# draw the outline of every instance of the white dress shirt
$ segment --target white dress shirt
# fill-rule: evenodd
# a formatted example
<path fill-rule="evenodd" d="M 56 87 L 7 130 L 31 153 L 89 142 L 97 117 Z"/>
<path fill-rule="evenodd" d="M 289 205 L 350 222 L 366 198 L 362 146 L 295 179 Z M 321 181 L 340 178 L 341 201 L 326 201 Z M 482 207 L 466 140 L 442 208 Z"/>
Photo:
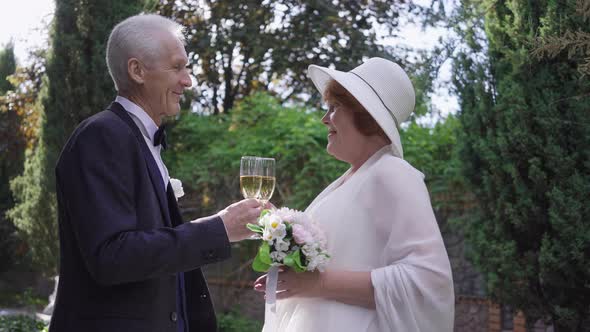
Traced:
<path fill-rule="evenodd" d="M 140 107 L 126 98 L 121 96 L 117 96 L 115 101 L 122 105 L 124 109 L 128 112 L 135 123 L 142 133 L 148 147 L 157 165 L 163 180 L 164 188 L 167 188 L 169 180 L 169 173 L 161 157 L 161 153 L 162 145 L 154 146 L 154 136 L 158 128 L 158 127 L 151 117 Z"/>

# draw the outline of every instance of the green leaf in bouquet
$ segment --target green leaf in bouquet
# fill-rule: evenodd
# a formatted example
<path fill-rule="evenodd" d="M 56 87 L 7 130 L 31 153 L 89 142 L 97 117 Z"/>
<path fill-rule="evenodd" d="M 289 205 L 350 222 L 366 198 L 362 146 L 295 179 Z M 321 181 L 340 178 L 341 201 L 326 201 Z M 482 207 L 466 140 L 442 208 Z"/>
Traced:
<path fill-rule="evenodd" d="M 270 255 L 270 247 L 268 243 L 268 242 L 265 241 L 264 240 L 259 249 L 258 255 L 259 255 L 262 262 L 269 265 L 273 262 L 272 261 Z"/>
<path fill-rule="evenodd" d="M 270 249 L 268 242 L 264 241 L 261 245 L 255 258 L 252 264 L 253 269 L 258 272 L 267 272 L 271 266 Z"/>
<path fill-rule="evenodd" d="M 302 251 L 298 250 L 294 253 L 294 260 L 298 268 L 299 272 L 302 272 L 306 270 L 302 262 L 301 252 Z"/>
<path fill-rule="evenodd" d="M 297 272 L 304 272 L 305 268 L 302 266 L 300 253 L 300 249 L 297 250 L 289 254 L 284 258 L 283 263 L 288 266 L 290 267 Z"/>
<path fill-rule="evenodd" d="M 267 264 L 261 261 L 260 254 L 261 253 L 257 254 L 252 264 L 252 267 L 254 271 L 259 272 L 267 272 L 269 269 L 271 265 Z"/>
<path fill-rule="evenodd" d="M 247 228 L 253 232 L 261 234 L 263 233 L 263 228 L 261 226 L 254 224 L 249 223 L 245 226 L 247 226 Z"/>
<path fill-rule="evenodd" d="M 268 214 L 272 213 L 271 212 L 271 210 L 267 209 L 263 209 L 265 210 L 262 210 L 259 218 L 262 218 Z"/>

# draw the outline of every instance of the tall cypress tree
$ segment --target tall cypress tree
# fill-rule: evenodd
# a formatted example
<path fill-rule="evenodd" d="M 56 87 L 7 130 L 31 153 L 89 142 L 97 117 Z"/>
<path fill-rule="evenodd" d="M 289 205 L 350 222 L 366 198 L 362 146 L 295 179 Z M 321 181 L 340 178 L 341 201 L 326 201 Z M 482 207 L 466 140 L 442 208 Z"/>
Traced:
<path fill-rule="evenodd" d="M 55 273 L 59 258 L 57 224 L 54 168 L 59 153 L 69 135 L 81 120 L 103 109 L 116 94 L 107 70 L 105 58 L 106 43 L 111 29 L 120 21 L 129 16 L 136 14 L 142 9 L 143 1 L 93 0 L 86 1 L 68 0 L 56 0 L 55 15 L 51 33 L 51 49 L 48 56 L 46 77 L 38 103 L 42 108 L 40 138 L 37 145 L 27 153 L 23 175 L 12 181 L 10 185 L 18 204 L 8 213 L 16 226 L 27 236 L 33 259 L 38 268 L 47 273 Z"/>
<path fill-rule="evenodd" d="M 506 1 L 487 0 L 483 1 L 464 1 L 463 15 L 470 20 L 463 26 L 481 27 L 462 31 L 470 48 L 468 52 L 459 53 L 455 69 L 455 86 L 460 98 L 463 133 L 461 138 L 464 172 L 479 200 L 479 210 L 465 225 L 476 263 L 486 274 L 490 294 L 501 302 L 524 311 L 530 325 L 538 318 L 550 320 L 556 331 L 587 331 L 590 313 L 590 193 L 590 98 L 586 93 L 590 85 L 587 79 L 580 79 L 576 64 L 564 54 L 550 60 L 539 61 L 530 55 L 534 39 L 567 30 L 588 32 L 590 28 L 575 12 L 576 0 L 560 1 L 534 1 L 518 0 Z M 487 43 L 482 43 L 480 37 L 487 37 Z"/>
<path fill-rule="evenodd" d="M 14 52 L 14 44 L 11 42 L 0 50 L 0 95 L 2 95 L 8 91 L 12 89 L 12 85 L 7 78 L 7 76 L 11 75 L 15 72 L 16 68 L 16 60 Z"/>
<path fill-rule="evenodd" d="M 4 212 L 12 200 L 8 187 L 8 179 L 13 175 L 20 165 L 22 151 L 18 151 L 22 144 L 22 140 L 18 141 L 18 116 L 2 105 L 0 105 L 0 203 L 0 218 L 3 219 Z M 7 77 L 15 73 L 16 69 L 16 60 L 14 52 L 14 45 L 10 42 L 6 47 L 0 50 L 0 103 L 3 103 L 3 96 L 10 90 L 15 89 Z"/>
<path fill-rule="evenodd" d="M 0 271 L 6 270 L 13 262 L 13 253 L 16 245 L 15 228 L 11 221 L 5 217 L 5 212 L 14 205 L 12 195 L 9 189 L 9 180 L 21 172 L 24 146 L 23 138 L 18 134 L 19 118 L 16 113 L 0 105 Z M 14 45 L 10 42 L 7 46 L 0 50 L 0 99 L 10 90 L 14 88 L 7 77 L 16 71 L 16 60 L 14 52 Z"/>

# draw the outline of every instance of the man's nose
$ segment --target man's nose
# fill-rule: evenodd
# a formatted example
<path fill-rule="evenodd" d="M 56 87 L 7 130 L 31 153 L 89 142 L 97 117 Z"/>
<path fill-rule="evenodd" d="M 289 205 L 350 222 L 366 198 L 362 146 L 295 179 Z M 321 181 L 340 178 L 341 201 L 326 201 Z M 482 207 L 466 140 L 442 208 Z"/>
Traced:
<path fill-rule="evenodd" d="M 192 81 L 190 77 L 190 70 L 185 68 L 184 73 L 181 79 L 181 84 L 186 88 L 188 88 L 192 86 Z"/>

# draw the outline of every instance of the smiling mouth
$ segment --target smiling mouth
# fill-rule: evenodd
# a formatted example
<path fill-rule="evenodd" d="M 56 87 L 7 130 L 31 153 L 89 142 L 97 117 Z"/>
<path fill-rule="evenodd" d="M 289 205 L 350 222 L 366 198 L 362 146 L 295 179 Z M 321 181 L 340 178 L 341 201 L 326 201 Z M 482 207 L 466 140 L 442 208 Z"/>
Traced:
<path fill-rule="evenodd" d="M 180 93 L 172 92 L 173 96 L 177 97 L 175 98 L 177 101 L 181 101 L 180 100 L 182 96 L 182 93 Z"/>
<path fill-rule="evenodd" d="M 336 131 L 334 130 L 329 130 L 328 133 L 328 137 L 332 136 L 336 134 Z"/>

